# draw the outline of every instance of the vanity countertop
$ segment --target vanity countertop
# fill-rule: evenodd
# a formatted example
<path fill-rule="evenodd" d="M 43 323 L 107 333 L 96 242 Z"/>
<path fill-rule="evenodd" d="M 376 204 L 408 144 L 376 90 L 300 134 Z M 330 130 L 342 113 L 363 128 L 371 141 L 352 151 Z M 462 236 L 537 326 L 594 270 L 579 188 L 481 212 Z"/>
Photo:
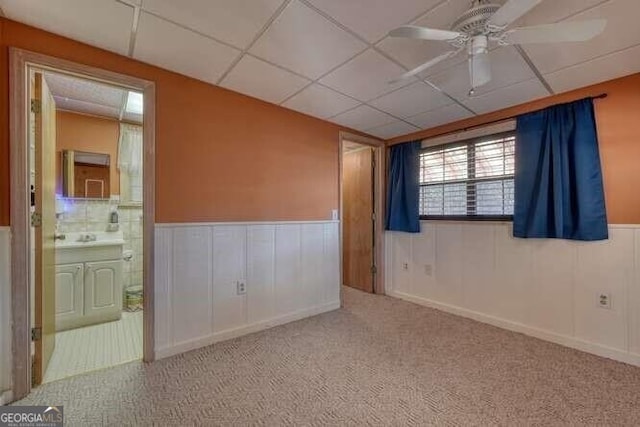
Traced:
<path fill-rule="evenodd" d="M 121 231 L 115 232 L 77 232 L 65 233 L 65 239 L 56 239 L 55 244 L 56 249 L 77 248 L 84 248 L 102 246 L 111 246 L 124 245 L 124 239 Z"/>

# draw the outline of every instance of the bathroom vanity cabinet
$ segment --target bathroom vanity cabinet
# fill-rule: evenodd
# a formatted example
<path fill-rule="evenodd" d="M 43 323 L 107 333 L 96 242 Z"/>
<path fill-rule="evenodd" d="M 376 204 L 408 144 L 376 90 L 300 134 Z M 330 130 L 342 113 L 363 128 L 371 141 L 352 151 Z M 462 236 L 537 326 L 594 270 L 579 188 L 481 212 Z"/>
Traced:
<path fill-rule="evenodd" d="M 68 245 L 56 248 L 56 272 L 55 276 L 56 298 L 56 330 L 60 331 L 120 319 L 122 310 L 122 243 L 116 242 L 93 242 L 93 245 Z"/>

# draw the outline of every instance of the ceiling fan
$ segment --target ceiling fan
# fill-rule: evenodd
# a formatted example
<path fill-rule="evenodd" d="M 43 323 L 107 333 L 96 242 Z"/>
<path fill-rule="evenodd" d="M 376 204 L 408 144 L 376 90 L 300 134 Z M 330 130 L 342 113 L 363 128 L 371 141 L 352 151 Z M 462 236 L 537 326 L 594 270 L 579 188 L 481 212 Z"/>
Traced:
<path fill-rule="evenodd" d="M 488 83 L 491 79 L 491 71 L 488 50 L 490 42 L 497 42 L 500 46 L 539 43 L 579 42 L 589 40 L 602 32 L 606 25 L 606 19 L 564 22 L 517 28 L 507 29 L 509 25 L 538 5 L 544 0 L 507 0 L 503 5 L 492 3 L 493 0 L 473 0 L 470 9 L 463 13 L 453 24 L 450 31 L 410 25 L 402 26 L 391 31 L 388 36 L 448 42 L 454 49 L 432 59 L 392 81 L 394 83 L 418 74 L 444 60 L 452 57 L 466 49 L 468 54 L 471 89 L 469 94 L 473 95 L 476 88 Z"/>

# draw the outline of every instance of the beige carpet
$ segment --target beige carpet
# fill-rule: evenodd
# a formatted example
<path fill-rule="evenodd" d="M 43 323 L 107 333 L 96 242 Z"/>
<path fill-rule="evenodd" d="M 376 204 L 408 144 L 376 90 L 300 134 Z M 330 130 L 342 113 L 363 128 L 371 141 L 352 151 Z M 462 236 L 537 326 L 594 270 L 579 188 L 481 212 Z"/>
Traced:
<path fill-rule="evenodd" d="M 640 369 L 387 297 L 373 296 L 346 288 L 343 309 L 229 341 L 147 365 L 136 362 L 43 385 L 19 404 L 64 405 L 68 425 L 395 425 L 637 425 L 640 421 Z"/>

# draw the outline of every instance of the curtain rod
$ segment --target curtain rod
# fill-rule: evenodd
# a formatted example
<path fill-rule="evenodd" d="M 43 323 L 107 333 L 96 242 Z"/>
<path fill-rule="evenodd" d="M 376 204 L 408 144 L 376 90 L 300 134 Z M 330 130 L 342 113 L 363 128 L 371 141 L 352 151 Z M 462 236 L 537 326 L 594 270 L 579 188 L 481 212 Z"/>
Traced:
<path fill-rule="evenodd" d="M 502 118 L 480 124 L 467 127 L 454 131 L 445 132 L 429 136 L 427 139 L 430 139 L 452 134 L 461 132 L 465 132 L 476 128 L 488 126 L 490 125 L 508 121 L 516 118 L 520 115 L 513 115 L 508 117 Z M 607 97 L 609 95 L 606 93 L 602 93 L 598 95 L 592 96 L 589 98 L 596 99 L 602 99 Z"/>

